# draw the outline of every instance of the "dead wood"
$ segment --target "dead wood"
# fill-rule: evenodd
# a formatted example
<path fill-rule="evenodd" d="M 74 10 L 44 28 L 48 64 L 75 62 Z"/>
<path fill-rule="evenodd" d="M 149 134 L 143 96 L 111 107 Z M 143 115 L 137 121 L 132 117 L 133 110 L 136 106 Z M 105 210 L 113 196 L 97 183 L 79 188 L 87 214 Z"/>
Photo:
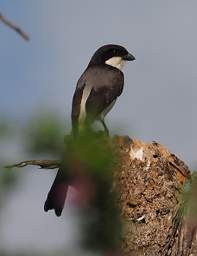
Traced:
<path fill-rule="evenodd" d="M 116 148 L 119 152 L 121 161 L 115 172 L 115 184 L 118 196 L 118 204 L 120 209 L 123 222 L 122 251 L 122 255 L 132 255 L 139 256 L 144 255 L 151 256 L 180 255 L 184 256 L 193 254 L 187 254 L 193 251 L 191 246 L 195 239 L 196 226 L 188 222 L 185 213 L 186 204 L 184 194 L 185 187 L 190 178 L 190 172 L 188 167 L 178 158 L 163 146 L 155 142 L 149 144 L 136 140 L 132 140 L 127 137 L 117 137 L 115 140 Z"/>
<path fill-rule="evenodd" d="M 15 164 L 6 166 L 6 168 L 12 168 L 17 167 L 15 168 L 20 168 L 32 165 L 33 166 L 38 166 L 42 169 L 54 169 L 59 168 L 60 162 L 59 160 L 26 160 L 28 161 L 23 161 Z"/>
<path fill-rule="evenodd" d="M 9 20 L 4 16 L 2 16 L 4 15 L 0 13 L 0 21 L 5 25 L 16 32 L 18 34 L 25 40 L 28 41 L 31 39 L 29 37 L 20 27 Z"/>

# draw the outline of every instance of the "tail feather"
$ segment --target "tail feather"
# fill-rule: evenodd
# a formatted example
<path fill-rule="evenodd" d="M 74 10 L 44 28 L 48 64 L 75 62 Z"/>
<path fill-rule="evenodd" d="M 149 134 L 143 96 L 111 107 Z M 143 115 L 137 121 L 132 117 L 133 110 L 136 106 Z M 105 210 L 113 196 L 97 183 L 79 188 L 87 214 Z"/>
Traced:
<path fill-rule="evenodd" d="M 63 170 L 61 169 L 59 169 L 55 179 L 51 188 L 48 194 L 47 199 L 44 206 L 44 210 L 46 211 L 54 209 L 56 215 L 59 216 L 60 216 L 64 207 L 65 202 L 68 188 L 68 180 Z"/>

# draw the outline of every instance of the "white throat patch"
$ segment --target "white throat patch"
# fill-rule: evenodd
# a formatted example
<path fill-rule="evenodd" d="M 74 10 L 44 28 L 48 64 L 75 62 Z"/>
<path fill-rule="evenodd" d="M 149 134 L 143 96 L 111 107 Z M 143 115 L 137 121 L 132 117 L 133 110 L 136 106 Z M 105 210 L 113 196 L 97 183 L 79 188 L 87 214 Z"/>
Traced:
<path fill-rule="evenodd" d="M 120 57 L 113 57 L 109 59 L 104 63 L 111 66 L 112 66 L 121 70 L 123 68 L 125 61 Z"/>

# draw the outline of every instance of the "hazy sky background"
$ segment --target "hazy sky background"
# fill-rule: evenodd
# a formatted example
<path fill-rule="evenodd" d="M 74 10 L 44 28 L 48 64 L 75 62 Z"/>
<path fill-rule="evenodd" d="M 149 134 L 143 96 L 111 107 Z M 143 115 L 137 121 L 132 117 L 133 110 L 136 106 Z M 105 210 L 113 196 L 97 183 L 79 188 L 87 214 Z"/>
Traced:
<path fill-rule="evenodd" d="M 72 97 L 77 80 L 88 63 L 90 58 L 96 49 L 105 43 L 116 43 L 126 46 L 136 58 L 136 62 L 128 63 L 124 70 L 125 76 L 125 85 L 124 92 L 107 118 L 107 123 L 109 127 L 115 126 L 122 129 L 122 133 L 137 137 L 146 141 L 155 140 L 165 145 L 184 160 L 192 167 L 196 165 L 197 143 L 197 122 L 196 118 L 197 100 L 197 69 L 196 65 L 197 55 L 197 35 L 196 31 L 197 23 L 197 1 L 173 0 L 130 0 L 118 1 L 114 0 L 84 1 L 74 0 L 70 1 L 62 0 L 0 0 L 0 9 L 7 17 L 19 24 L 31 37 L 30 43 L 26 43 L 16 34 L 0 24 L 0 89 L 0 116 L 9 116 L 13 121 L 13 127 L 16 121 L 24 120 L 32 113 L 47 110 L 56 113 L 66 122 L 70 115 Z M 44 228 L 43 220 L 48 221 L 57 232 L 62 227 L 56 218 L 43 213 L 42 206 L 45 194 L 49 187 L 53 175 L 49 173 L 38 175 L 30 171 L 27 175 L 31 189 L 27 190 L 24 185 L 18 193 L 17 200 L 25 207 L 31 206 L 31 220 L 34 226 L 38 223 Z M 32 191 L 36 184 L 39 184 L 39 194 L 34 195 Z M 22 239 L 18 244 L 22 243 L 27 235 L 27 231 L 24 227 Z M 22 222 L 24 212 L 23 208 L 19 210 Z M 13 197 L 11 208 L 16 206 L 16 201 Z M 52 245 L 53 237 L 46 239 Z M 43 245 L 44 238 L 36 242 Z M 13 217 L 13 223 L 21 223 Z M 10 237 L 7 233 L 8 245 Z M 28 197 L 24 192 L 29 191 Z M 10 227 L 5 232 L 9 233 Z M 30 240 L 34 241 L 30 234 Z M 16 239 L 16 234 L 12 241 Z"/>

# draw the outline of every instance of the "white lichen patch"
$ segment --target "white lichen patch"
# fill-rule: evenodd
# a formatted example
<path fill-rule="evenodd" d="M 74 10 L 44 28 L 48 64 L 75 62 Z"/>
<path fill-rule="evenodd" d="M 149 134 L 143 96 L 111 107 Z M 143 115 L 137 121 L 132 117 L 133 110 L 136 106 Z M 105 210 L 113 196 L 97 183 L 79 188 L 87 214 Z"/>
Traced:
<path fill-rule="evenodd" d="M 143 147 L 139 148 L 136 149 L 132 147 L 132 146 L 131 144 L 130 152 L 129 152 L 131 160 L 132 159 L 137 159 L 141 161 L 143 161 L 144 151 Z"/>
<path fill-rule="evenodd" d="M 136 220 L 139 222 L 140 222 L 145 219 L 145 215 L 143 215 Z"/>
<path fill-rule="evenodd" d="M 146 169 L 144 170 L 148 171 L 150 167 L 151 163 L 150 161 L 147 161 Z"/>

